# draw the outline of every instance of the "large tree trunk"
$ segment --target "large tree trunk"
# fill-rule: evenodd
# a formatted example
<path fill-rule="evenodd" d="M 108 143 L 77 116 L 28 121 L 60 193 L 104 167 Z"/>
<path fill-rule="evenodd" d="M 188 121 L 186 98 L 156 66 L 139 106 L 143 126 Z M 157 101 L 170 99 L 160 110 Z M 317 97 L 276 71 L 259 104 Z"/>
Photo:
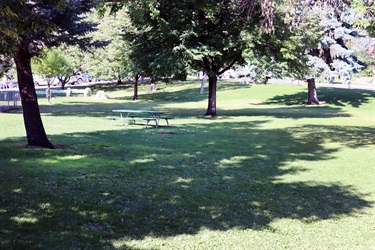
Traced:
<path fill-rule="evenodd" d="M 140 76 L 139 75 L 135 75 L 134 80 L 134 91 L 133 100 L 138 100 L 138 84 Z"/>
<path fill-rule="evenodd" d="M 217 117 L 216 108 L 216 99 L 217 81 L 217 76 L 209 76 L 209 90 L 208 103 L 208 107 L 205 116 Z"/>
<path fill-rule="evenodd" d="M 55 148 L 53 144 L 49 141 L 45 132 L 43 124 L 41 119 L 39 107 L 33 79 L 32 75 L 31 64 L 31 57 L 27 45 L 20 44 L 16 53 L 15 54 L 14 58 L 16 65 L 18 79 L 19 89 L 23 111 L 24 122 L 25 126 L 28 143 L 29 146 L 36 146 L 53 149 Z"/>
<path fill-rule="evenodd" d="M 307 79 L 308 87 L 308 99 L 307 104 L 312 105 L 320 104 L 320 101 L 318 100 L 316 88 L 315 82 L 314 78 L 309 78 L 311 79 Z"/>
<path fill-rule="evenodd" d="M 328 48 L 322 48 L 320 49 L 314 49 L 310 50 L 311 54 L 320 58 L 324 60 L 323 61 L 328 65 L 331 65 L 332 61 L 333 62 L 330 49 Z"/>

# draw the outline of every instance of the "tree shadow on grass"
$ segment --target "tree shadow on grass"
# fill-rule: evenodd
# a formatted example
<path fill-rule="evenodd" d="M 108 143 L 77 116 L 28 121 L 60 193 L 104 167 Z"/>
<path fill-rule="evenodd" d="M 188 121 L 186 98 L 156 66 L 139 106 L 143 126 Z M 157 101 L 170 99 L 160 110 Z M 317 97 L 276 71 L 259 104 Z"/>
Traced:
<path fill-rule="evenodd" d="M 184 86 L 185 84 L 185 88 L 181 90 L 176 90 L 172 92 L 168 91 L 171 86 L 168 84 L 157 84 L 157 91 L 148 91 L 139 95 L 139 101 L 168 102 L 195 102 L 205 100 L 207 100 L 208 96 L 208 82 L 206 83 L 204 91 L 202 94 L 200 94 L 201 80 L 190 80 L 185 82 L 183 81 L 177 82 L 170 85 Z M 228 90 L 247 89 L 251 86 L 248 85 L 240 84 L 237 82 L 230 82 L 225 80 L 223 81 L 219 81 L 217 87 L 217 92 L 225 91 Z M 132 96 L 127 96 L 125 97 L 119 97 L 113 99 L 123 100 L 127 100 L 132 99 Z M 142 86 L 142 90 L 144 90 L 144 86 Z"/>
<path fill-rule="evenodd" d="M 337 106 L 346 106 L 348 105 L 357 108 L 359 108 L 361 105 L 369 103 L 369 101 L 374 99 L 375 97 L 375 92 L 373 91 L 364 90 L 346 89 L 324 88 L 323 88 L 321 92 L 321 97 L 326 103 L 331 104 Z"/>
<path fill-rule="evenodd" d="M 182 127 L 165 129 L 104 131 L 51 136 L 52 141 L 74 142 L 71 148 L 63 150 L 37 150 L 27 153 L 27 157 L 13 161 L 20 152 L 11 153 L 2 159 L 0 170 L 0 181 L 5 184 L 1 188 L 0 211 L 1 247 L 62 248 L 112 248 L 114 243 L 123 240 L 122 246 L 128 248 L 126 241 L 147 237 L 171 237 L 184 234 L 198 234 L 203 227 L 212 230 L 225 231 L 235 228 L 261 230 L 272 230 L 271 222 L 283 218 L 300 220 L 306 223 L 353 215 L 360 209 L 374 206 L 366 198 L 366 194 L 361 193 L 351 186 L 333 182 L 327 183 L 308 181 L 298 181 L 291 183 L 283 183 L 277 180 L 282 176 L 296 174 L 308 170 L 303 166 L 290 167 L 289 162 L 303 161 L 322 162 L 333 159 L 340 148 L 325 148 L 325 140 L 335 134 L 334 140 L 343 146 L 347 145 L 348 137 L 355 137 L 360 143 L 348 146 L 358 147 L 372 145 L 372 141 L 367 137 L 374 134 L 374 130 L 346 127 L 320 126 L 318 135 L 310 127 L 264 130 L 260 123 L 238 123 L 219 122 L 214 124 L 193 124 Z M 314 135 L 314 147 L 305 138 Z"/>
<path fill-rule="evenodd" d="M 350 114 L 346 113 L 341 108 L 337 108 L 325 106 L 316 106 L 312 107 L 308 106 L 293 106 L 270 108 L 258 108 L 257 105 L 250 108 L 246 108 L 235 110 L 221 110 L 219 115 L 228 116 L 267 116 L 279 118 L 301 119 L 304 118 L 321 118 L 344 117 L 350 117 Z"/>
<path fill-rule="evenodd" d="M 156 102 L 156 103 L 144 101 L 138 102 L 122 104 L 116 103 L 99 103 L 101 102 L 84 103 L 78 102 L 67 105 L 49 106 L 48 105 L 40 107 L 42 115 L 64 116 L 89 117 L 104 117 L 114 115 L 113 111 L 111 110 L 118 109 L 153 110 L 162 110 L 170 112 L 175 117 L 185 117 L 187 116 L 202 117 L 206 108 L 198 109 L 187 108 L 164 108 L 165 102 L 160 103 Z M 246 107 L 239 109 L 221 109 L 217 112 L 221 118 L 231 116 L 270 116 L 280 118 L 290 118 L 294 119 L 309 118 L 318 118 L 347 117 L 351 116 L 338 107 L 322 106 L 316 106 L 312 107 L 306 106 L 292 106 L 270 108 L 260 107 L 252 104 L 250 108 Z"/>
<path fill-rule="evenodd" d="M 161 89 L 160 89 L 156 92 L 150 92 L 143 94 L 139 96 L 139 100 L 142 101 L 162 102 L 175 102 L 179 103 L 188 102 L 196 102 L 208 99 L 206 94 L 199 94 L 199 89 L 188 88 L 186 89 L 170 92 L 166 92 Z"/>
<path fill-rule="evenodd" d="M 344 117 L 349 115 L 341 110 L 342 106 L 349 105 L 357 107 L 368 102 L 375 97 L 375 93 L 370 91 L 327 88 L 319 88 L 319 94 L 320 100 L 331 106 L 325 105 L 310 107 L 301 105 L 306 99 L 306 91 L 290 95 L 282 95 L 276 96 L 260 104 L 262 105 L 266 104 L 273 105 L 286 105 L 285 107 L 267 108 L 256 108 L 259 106 L 251 104 L 251 108 L 245 107 L 233 110 L 217 109 L 220 116 L 271 116 L 282 118 L 303 118 L 332 117 L 330 116 Z M 57 116 L 70 115 L 72 111 L 77 116 L 91 116 L 102 117 L 113 115 L 110 110 L 123 108 L 130 109 L 146 109 L 165 110 L 165 105 L 171 102 L 176 103 L 186 103 L 187 108 L 191 102 L 198 102 L 207 99 L 207 94 L 198 94 L 198 89 L 189 88 L 173 92 L 164 92 L 161 90 L 155 93 L 149 93 L 142 95 L 141 100 L 136 102 L 130 101 L 122 104 L 123 99 L 129 99 L 129 97 L 124 97 L 114 98 L 119 103 L 87 102 L 69 102 L 69 105 L 64 105 L 52 106 L 46 105 L 41 107 L 41 112 L 52 113 Z M 186 114 L 190 116 L 194 113 L 187 109 L 183 109 L 168 109 L 176 115 L 183 116 Z M 221 88 L 228 89 L 244 88 L 242 85 L 226 83 Z M 202 116 L 207 106 L 203 105 L 201 109 L 194 116 Z M 111 89 L 115 87 L 108 87 Z"/>
<path fill-rule="evenodd" d="M 362 105 L 367 103 L 375 98 L 375 92 L 366 90 L 347 89 L 331 88 L 320 88 L 317 90 L 318 94 L 318 99 L 324 103 L 340 107 L 346 106 L 348 105 L 353 107 L 358 108 Z M 284 95 L 276 96 L 271 99 L 267 100 L 264 104 L 280 104 L 291 105 L 302 104 L 306 103 L 307 99 L 307 89 L 306 91 L 290 95 Z"/>

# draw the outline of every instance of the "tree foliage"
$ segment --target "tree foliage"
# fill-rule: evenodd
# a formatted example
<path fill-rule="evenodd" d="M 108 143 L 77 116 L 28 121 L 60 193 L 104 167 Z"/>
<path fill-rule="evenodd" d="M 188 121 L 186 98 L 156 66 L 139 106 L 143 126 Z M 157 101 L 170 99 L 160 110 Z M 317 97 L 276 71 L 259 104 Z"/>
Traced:
<path fill-rule="evenodd" d="M 314 22 L 306 23 L 292 29 L 288 29 L 288 19 L 282 9 L 268 0 L 250 1 L 235 1 L 231 0 L 213 1 L 206 1 L 188 0 L 173 2 L 162 0 L 144 1 L 129 2 L 128 11 L 135 29 L 131 32 L 126 33 L 128 41 L 132 44 L 132 56 L 139 64 L 143 70 L 149 74 L 158 74 L 167 75 L 173 73 L 178 73 L 188 65 L 194 69 L 203 71 L 209 75 L 209 104 L 206 115 L 216 116 L 216 85 L 217 77 L 235 65 L 244 65 L 246 60 L 259 65 L 265 70 L 274 71 L 281 73 L 287 70 L 292 74 L 302 74 L 306 66 L 303 55 L 306 49 L 317 41 L 317 27 Z M 274 1 L 281 4 L 285 1 Z"/>
<path fill-rule="evenodd" d="M 63 89 L 65 84 L 69 81 L 70 77 L 72 74 L 74 69 L 71 63 L 65 55 L 59 48 L 54 47 L 52 48 L 47 48 L 43 51 L 42 55 L 32 60 L 32 65 L 34 70 L 39 74 L 45 75 L 48 79 L 52 78 L 57 77 Z"/>
<path fill-rule="evenodd" d="M 358 55 L 365 54 L 373 42 L 360 30 L 367 30 L 370 35 L 374 27 L 374 1 L 358 0 L 349 1 L 343 0 L 286 1 L 282 6 L 279 1 L 259 0 L 264 8 L 262 13 L 269 13 L 264 17 L 269 17 L 268 23 L 272 26 L 268 29 L 277 34 L 277 21 L 278 15 L 274 15 L 278 11 L 284 11 L 286 19 L 285 26 L 295 30 L 301 29 L 308 33 L 315 34 L 320 36 L 320 42 L 315 46 L 307 50 L 309 57 L 308 65 L 312 66 L 313 75 L 322 76 L 328 78 L 333 74 L 340 76 L 347 74 L 358 73 L 370 61 L 365 59 L 365 62 L 360 62 L 357 57 Z M 252 7 L 255 1 L 245 0 L 240 0 L 242 7 L 252 14 Z M 321 32 L 309 25 L 314 20 L 314 16 L 320 20 L 319 24 Z M 297 52 L 292 48 L 298 48 L 297 42 L 295 46 L 287 46 L 286 51 Z M 307 59 L 303 56 L 300 56 L 302 64 Z M 305 37 L 313 37 L 307 33 Z M 366 58 L 365 55 L 360 58 Z"/>
<path fill-rule="evenodd" d="M 28 49 L 32 56 L 41 52 L 44 47 L 56 46 L 62 43 L 73 44 L 78 44 L 84 49 L 92 45 L 91 39 L 81 36 L 95 30 L 96 24 L 85 21 L 87 16 L 83 13 L 88 13 L 97 4 L 94 0 L 76 1 L 55 0 L 47 1 L 38 0 L 32 1 L 21 0 L 17 1 L 8 0 L 2 3 L 3 7 L 1 12 L 2 22 L 9 25 L 1 27 L 0 33 L 3 37 L 1 50 L 1 54 L 5 54 L 17 49 L 17 43 L 22 42 L 28 44 Z"/>
<path fill-rule="evenodd" d="M 0 55 L 0 77 L 4 75 L 4 74 L 10 70 L 13 65 L 13 61 L 11 56 Z"/>
<path fill-rule="evenodd" d="M 257 66 L 258 75 L 264 75 L 271 72 L 273 76 L 280 77 L 286 75 L 302 79 L 309 74 L 310 69 L 307 65 L 308 58 L 304 55 L 308 49 L 317 45 L 320 37 L 322 33 L 318 24 L 318 17 L 312 13 L 307 13 L 302 17 L 306 20 L 303 22 L 296 21 L 296 18 L 301 18 L 294 7 L 290 7 L 287 3 L 281 3 L 277 6 L 272 6 L 272 28 L 266 30 L 261 26 L 255 28 L 247 34 L 247 40 L 250 45 L 246 52 L 246 60 L 251 64 Z"/>
<path fill-rule="evenodd" d="M 352 75 L 357 74 L 367 67 L 369 61 L 363 57 L 357 57 L 366 52 L 373 41 L 357 28 L 353 25 L 359 20 L 357 15 L 353 12 L 353 5 L 359 1 L 354 1 L 352 6 L 351 2 L 337 1 L 331 1 L 334 3 L 328 4 L 321 2 L 318 4 L 306 6 L 307 11 L 314 13 L 320 18 L 320 26 L 324 33 L 321 37 L 319 45 L 309 50 L 309 63 L 314 69 L 315 76 L 319 76 L 329 81 L 333 81 L 339 77 L 345 83 L 350 84 Z M 360 62 L 359 58 L 364 60 Z"/>
<path fill-rule="evenodd" d="M 155 1 L 141 1 L 129 2 L 128 12 L 135 29 L 126 32 L 125 36 L 132 46 L 131 58 L 145 73 L 155 77 L 160 76 L 181 75 L 186 72 L 187 65 L 195 69 L 202 70 L 208 74 L 210 85 L 209 106 L 206 115 L 216 116 L 216 83 L 217 77 L 235 64 L 243 60 L 242 53 L 246 45 L 242 35 L 243 30 L 259 23 L 259 16 L 249 19 L 238 7 L 235 1 L 226 0 L 216 1 L 202 1 L 190 0 L 176 1 L 159 0 Z"/>
<path fill-rule="evenodd" d="M 128 54 L 129 49 L 127 44 L 122 37 L 122 31 L 124 27 L 128 27 L 130 23 L 125 12 L 125 8 L 121 8 L 115 13 L 111 14 L 111 10 L 101 11 L 95 11 L 89 15 L 89 20 L 100 24 L 97 27 L 97 31 L 88 35 L 95 41 L 106 41 L 109 46 L 94 49 L 88 53 L 81 53 L 83 58 L 79 67 L 84 71 L 86 71 L 95 76 L 112 79 L 116 79 L 118 76 L 125 77 L 130 70 Z"/>
<path fill-rule="evenodd" d="M 168 3 L 162 3 L 153 5 L 151 1 L 138 4 L 132 2 L 128 8 L 128 13 L 131 20 L 131 25 L 124 26 L 124 37 L 130 49 L 129 57 L 131 62 L 131 69 L 134 74 L 140 74 L 149 76 L 156 81 L 170 76 L 174 74 L 178 75 L 186 72 L 186 65 L 180 52 L 176 50 L 174 45 L 178 45 L 179 35 L 177 30 L 168 31 L 169 19 L 165 21 L 163 14 L 171 11 L 168 6 Z"/>
<path fill-rule="evenodd" d="M 354 0 L 352 4 L 353 9 L 354 13 L 357 17 L 354 23 L 354 26 L 357 27 L 362 28 L 366 30 L 370 36 L 375 37 L 375 5 L 374 1 L 371 0 L 367 1 Z"/>
<path fill-rule="evenodd" d="M 46 47 L 56 46 L 62 43 L 71 44 L 77 44 L 82 48 L 95 45 L 101 45 L 98 43 L 91 43 L 91 39 L 81 36 L 95 30 L 95 24 L 85 20 L 89 11 L 98 4 L 96 0 L 72 0 L 68 1 L 64 0 L 36 0 L 32 1 L 24 0 L 6 0 L 1 2 L 1 10 L 0 14 L 2 25 L 0 29 L 1 43 L 0 50 L 0 54 L 13 56 L 16 65 L 25 125 L 28 142 L 29 146 L 38 146 L 50 148 L 54 148 L 54 146 L 47 138 L 41 118 L 34 85 L 31 67 L 31 57 L 37 55 Z"/>

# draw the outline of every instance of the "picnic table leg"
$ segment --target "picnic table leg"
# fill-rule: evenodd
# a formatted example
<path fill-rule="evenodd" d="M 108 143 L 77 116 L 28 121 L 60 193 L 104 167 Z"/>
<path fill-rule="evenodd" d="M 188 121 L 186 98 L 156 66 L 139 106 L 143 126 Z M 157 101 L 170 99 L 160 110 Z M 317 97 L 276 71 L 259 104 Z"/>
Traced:
<path fill-rule="evenodd" d="M 124 123 L 124 119 L 121 112 L 120 111 L 121 122 L 122 120 L 122 125 L 124 125 L 125 121 Z"/>
<path fill-rule="evenodd" d="M 155 118 L 156 128 L 157 128 L 160 121 L 160 115 L 153 117 Z"/>
<path fill-rule="evenodd" d="M 146 120 L 146 129 L 148 129 L 148 126 L 149 120 Z"/>
<path fill-rule="evenodd" d="M 123 127 L 124 126 L 127 119 L 129 115 L 129 113 L 127 113 L 127 114 L 124 118 L 121 112 L 120 114 L 122 122 Z"/>

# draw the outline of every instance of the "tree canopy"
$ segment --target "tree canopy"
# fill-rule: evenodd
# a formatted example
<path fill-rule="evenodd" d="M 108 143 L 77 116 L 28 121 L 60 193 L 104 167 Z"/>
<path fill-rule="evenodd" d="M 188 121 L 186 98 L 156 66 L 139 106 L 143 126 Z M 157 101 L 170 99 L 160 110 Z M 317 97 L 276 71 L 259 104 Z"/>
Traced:
<path fill-rule="evenodd" d="M 97 5 L 97 1 L 93 0 L 77 1 L 67 1 L 63 0 L 45 1 L 40 0 L 32 1 L 23 0 L 19 1 L 14 1 L 8 0 L 2 3 L 3 7 L 0 13 L 2 18 L 2 23 L 8 24 L 1 27 L 0 33 L 3 38 L 1 42 L 3 46 L 1 46 L 1 53 L 6 54 L 17 49 L 16 47 L 17 43 L 21 42 L 29 44 L 28 49 L 32 55 L 37 54 L 45 47 L 49 47 L 58 45 L 62 43 L 73 44 L 79 44 L 82 48 L 86 48 L 91 45 L 91 39 L 81 36 L 93 31 L 97 25 L 93 23 L 85 21 L 87 16 L 83 13 L 89 13 L 93 7 Z"/>
<path fill-rule="evenodd" d="M 129 64 L 128 51 L 129 51 L 127 43 L 121 38 L 122 30 L 130 25 L 129 19 L 127 18 L 124 7 L 112 15 L 109 9 L 103 12 L 95 10 L 94 12 L 89 15 L 88 20 L 98 23 L 97 31 L 89 34 L 93 41 L 107 41 L 108 46 L 91 50 L 90 53 L 82 53 L 82 59 L 79 66 L 84 71 L 86 71 L 95 76 L 111 79 L 117 78 L 119 76 L 124 77 L 130 71 Z"/>
<path fill-rule="evenodd" d="M 28 142 L 29 146 L 39 146 L 43 147 L 54 148 L 54 146 L 47 138 L 41 118 L 34 85 L 31 67 L 31 57 L 40 53 L 44 47 L 49 47 L 56 46 L 62 43 L 71 44 L 77 44 L 82 48 L 95 45 L 101 45 L 91 43 L 91 39 L 83 35 L 95 30 L 96 24 L 86 21 L 87 15 L 98 3 L 96 0 L 49 0 L 51 1 L 39 0 L 32 1 L 24 0 L 6 0 L 1 2 L 0 10 L 1 23 L 0 34 L 2 39 L 0 39 L 0 54 L 13 56 L 16 65 L 25 125 Z"/>
<path fill-rule="evenodd" d="M 307 47 L 315 43 L 318 37 L 315 33 L 315 23 L 305 23 L 305 26 L 293 29 L 285 29 L 287 20 L 285 14 L 281 8 L 272 7 L 271 13 L 267 8 L 271 1 L 254 1 L 250 3 L 248 11 L 244 10 L 244 5 L 232 0 L 210 1 L 187 0 L 175 2 L 164 0 L 156 0 L 154 1 L 134 1 L 128 2 L 128 13 L 135 28 L 133 32 L 127 32 L 127 39 L 132 45 L 134 60 L 138 62 L 146 72 L 166 75 L 174 73 L 180 73 L 188 65 L 194 69 L 204 71 L 209 77 L 209 91 L 207 115 L 216 117 L 216 85 L 218 76 L 237 64 L 244 64 L 246 59 L 263 65 L 268 64 L 268 70 L 275 71 L 275 64 L 281 65 L 278 70 L 290 68 L 296 74 L 303 70 L 303 60 L 301 56 Z M 278 1 L 281 5 L 284 1 Z"/>
<path fill-rule="evenodd" d="M 32 63 L 33 68 L 37 73 L 46 75 L 47 78 L 57 77 L 63 89 L 65 84 L 70 78 L 73 72 L 73 66 L 71 63 L 59 48 L 54 47 L 52 48 L 46 48 L 43 52 L 41 56 L 37 58 L 33 58 Z"/>
<path fill-rule="evenodd" d="M 205 1 L 193 0 L 170 1 L 166 0 L 108 0 L 112 6 L 112 10 L 127 12 L 121 14 L 122 27 L 116 18 L 102 25 L 114 27 L 114 32 L 105 32 L 93 42 L 93 37 L 86 35 L 96 29 L 100 18 L 87 19 L 89 11 L 100 3 L 96 0 L 34 0 L 3 0 L 0 4 L 0 55 L 13 57 L 16 64 L 27 135 L 29 145 L 54 148 L 46 137 L 40 117 L 33 81 L 30 61 L 33 56 L 39 55 L 44 48 L 62 44 L 78 46 L 82 49 L 103 45 L 102 39 L 113 42 L 111 53 L 100 52 L 93 62 L 105 61 L 108 67 L 104 70 L 119 73 L 127 70 L 136 75 L 140 73 L 150 76 L 154 79 L 185 75 L 189 68 L 204 71 L 209 77 L 209 88 L 207 116 L 216 116 L 216 92 L 218 76 L 234 66 L 249 63 L 255 64 L 264 71 L 301 77 L 307 74 L 308 66 L 306 52 L 324 59 L 330 70 L 348 68 L 341 62 L 346 62 L 352 70 L 363 67 L 357 62 L 355 53 L 350 50 L 348 35 L 353 35 L 358 31 L 351 28 L 356 27 L 365 31 L 370 35 L 374 35 L 374 1 L 344 0 L 288 1 L 284 0 L 209 0 Z M 122 28 L 124 40 L 118 39 Z"/>
<path fill-rule="evenodd" d="M 302 6 L 302 13 L 313 13 L 320 19 L 319 24 L 320 28 L 323 32 L 319 40 L 319 44 L 316 46 L 307 50 L 309 60 L 308 64 L 312 66 L 313 70 L 313 76 L 320 77 L 333 82 L 335 78 L 339 77 L 347 83 L 350 83 L 351 74 L 356 74 L 367 67 L 368 60 L 360 54 L 365 54 L 373 41 L 367 37 L 365 29 L 358 28 L 358 22 L 363 20 L 356 10 L 356 5 L 361 1 L 345 1 L 318 1 Z M 361 2 L 363 7 L 364 2 Z M 363 58 L 363 61 L 358 60 Z"/>
<path fill-rule="evenodd" d="M 242 35 L 242 31 L 259 21 L 258 18 L 250 19 L 239 9 L 235 2 L 229 0 L 213 1 L 176 1 L 159 0 L 155 1 L 129 2 L 128 12 L 136 32 L 126 34 L 126 38 L 131 42 L 134 60 L 139 64 L 146 73 L 168 75 L 183 72 L 189 64 L 193 69 L 203 70 L 209 77 L 210 86 L 209 106 L 205 115 L 216 116 L 216 82 L 219 75 L 242 59 L 242 52 L 246 45 Z"/>

